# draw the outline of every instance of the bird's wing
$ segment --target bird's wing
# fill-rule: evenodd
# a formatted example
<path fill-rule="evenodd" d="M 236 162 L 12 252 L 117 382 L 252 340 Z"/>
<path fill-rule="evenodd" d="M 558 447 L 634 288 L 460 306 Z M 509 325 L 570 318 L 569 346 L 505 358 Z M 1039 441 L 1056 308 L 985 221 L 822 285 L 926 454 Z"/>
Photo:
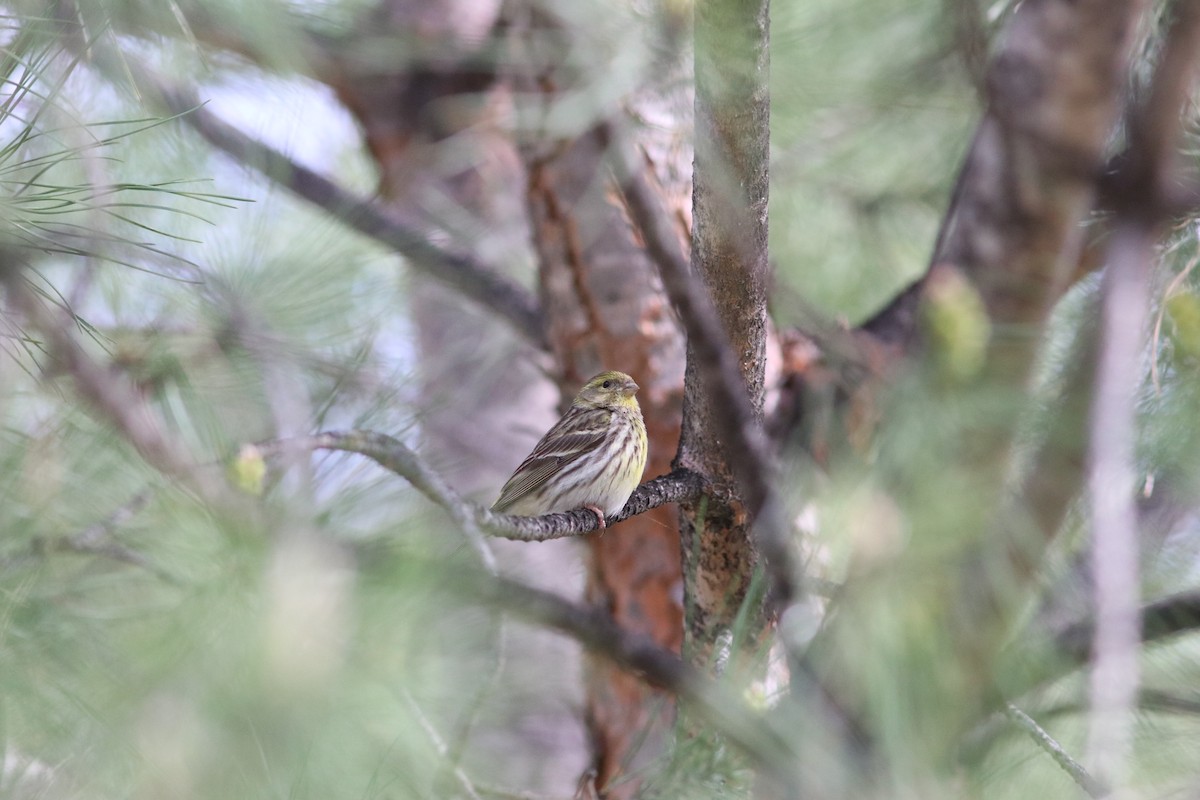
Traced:
<path fill-rule="evenodd" d="M 586 425 L 584 419 L 574 418 L 569 413 L 541 439 L 527 458 L 523 461 L 503 488 L 500 497 L 492 507 L 497 511 L 502 512 L 541 487 L 554 475 L 568 466 L 587 453 L 600 446 L 607 432 L 607 420 L 586 420 Z"/>

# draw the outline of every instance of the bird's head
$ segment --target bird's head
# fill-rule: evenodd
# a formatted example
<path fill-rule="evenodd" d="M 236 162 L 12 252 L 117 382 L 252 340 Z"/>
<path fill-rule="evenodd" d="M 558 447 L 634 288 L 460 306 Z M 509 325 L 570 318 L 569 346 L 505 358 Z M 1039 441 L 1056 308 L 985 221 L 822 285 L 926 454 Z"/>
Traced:
<path fill-rule="evenodd" d="M 635 395 L 640 386 L 627 374 L 616 371 L 606 371 L 595 376 L 582 387 L 575 399 L 573 405 L 593 408 L 606 407 L 637 407 Z"/>

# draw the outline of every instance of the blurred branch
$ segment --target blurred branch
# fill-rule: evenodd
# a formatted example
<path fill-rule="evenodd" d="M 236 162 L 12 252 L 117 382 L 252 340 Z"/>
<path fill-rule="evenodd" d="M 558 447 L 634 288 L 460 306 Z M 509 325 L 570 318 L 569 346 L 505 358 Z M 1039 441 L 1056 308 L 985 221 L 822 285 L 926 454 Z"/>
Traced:
<path fill-rule="evenodd" d="M 1135 22 L 1148 3 L 1102 0 L 1074 3 L 1049 0 L 1018 5 L 987 71 L 988 108 L 973 137 L 929 265 L 951 264 L 962 270 L 984 298 L 993 326 L 1040 325 L 1069 283 L 1082 234 L 1078 223 L 1095 202 L 1096 181 L 1105 168 L 1104 151 L 1117 118 Z M 863 327 L 890 341 L 913 345 L 924 276 L 900 294 Z M 1017 381 L 1028 368 L 1036 337 L 1012 336 L 992 348 L 1003 357 L 1000 372 Z"/>
<path fill-rule="evenodd" d="M 1140 711 L 1191 716 L 1200 716 L 1200 698 L 1180 696 L 1168 691 L 1149 689 L 1141 689 L 1138 696 L 1138 707 Z M 1087 712 L 1086 704 L 1073 700 L 1037 709 L 1038 716 L 1043 719 L 1050 719 L 1062 716 L 1077 716 Z M 993 723 L 989 721 L 989 730 L 981 731 L 977 740 L 981 743 L 992 740 L 1001 732 L 996 730 Z M 976 742 L 971 742 L 971 747 L 977 747 Z"/>
<path fill-rule="evenodd" d="M 992 709 L 1007 712 L 1001 696 L 1020 697 L 1036 691 L 1087 665 L 1091 659 L 1097 628 L 1094 617 L 1067 626 L 1049 640 L 1019 641 L 1002 654 L 996 673 L 999 677 L 997 690 L 992 696 Z M 1144 652 L 1146 645 L 1162 643 L 1177 636 L 1200 632 L 1200 590 L 1191 590 L 1166 597 L 1144 605 L 1139 610 L 1141 637 L 1139 650 Z M 1189 713 L 1200 712 L 1200 703 L 1174 698 L 1159 692 L 1144 690 L 1138 696 L 1138 708 Z M 1000 733 L 996 726 L 997 716 L 991 716 L 964 737 L 963 751 L 974 754 L 986 752 L 989 742 Z M 1073 701 L 1067 704 L 1040 710 L 1039 715 L 1045 718 L 1064 713 L 1082 713 L 1087 710 Z"/>
<path fill-rule="evenodd" d="M 1200 42 L 1200 12 L 1194 3 L 1182 3 L 1171 26 L 1145 102 L 1130 112 L 1128 149 L 1116 162 L 1117 170 L 1103 182 L 1104 202 L 1113 211 L 1111 244 L 1108 249 L 1099 324 L 1086 323 L 1080 333 L 1087 345 L 1069 361 L 1054 415 L 1053 440 L 1042 445 L 1023 481 L 1022 497 L 1047 537 L 1055 531 L 1083 481 L 1085 443 L 1091 438 L 1093 565 L 1097 602 L 1094 620 L 1074 625 L 1054 640 L 1067 662 L 1040 668 L 1038 655 L 1025 653 L 1026 675 L 1019 668 L 1006 673 L 1021 676 L 1009 695 L 1022 693 L 1035 683 L 1096 658 L 1092 681 L 1092 748 L 1098 763 L 1117 770 L 1116 783 L 1120 783 L 1120 764 L 1128 754 L 1128 728 L 1136 699 L 1138 645 L 1200 624 L 1196 607 L 1186 594 L 1138 609 L 1137 525 L 1132 500 L 1136 403 L 1134 388 L 1139 381 L 1149 299 L 1147 283 L 1159 234 L 1176 205 L 1174 170 L 1182 109 L 1186 107 Z M 1090 400 L 1093 405 L 1087 430 L 1084 412 Z"/>
<path fill-rule="evenodd" d="M 166 475 L 181 481 L 209 501 L 221 496 L 221 487 L 201 471 L 177 442 L 166 435 L 159 420 L 136 388 L 118 371 L 105 368 L 90 357 L 71 332 L 77 321 L 67 310 L 54 303 L 43 301 L 32 288 L 24 269 L 6 254 L 0 253 L 0 285 L 4 286 L 9 304 L 43 337 L 46 349 L 56 365 L 69 375 L 77 392 L 96 414 L 113 426 L 146 462 Z"/>
<path fill-rule="evenodd" d="M 508 278 L 472 257 L 444 249 L 431 242 L 419 232 L 393 219 L 377 204 L 357 197 L 318 173 L 299 164 L 273 148 L 246 135 L 202 107 L 193 93 L 164 89 L 160 96 L 167 107 L 212 144 L 236 159 L 329 213 L 349 227 L 394 249 L 430 277 L 459 292 L 507 321 L 531 342 L 541 347 L 546 347 L 538 306 L 530 293 Z"/>
<path fill-rule="evenodd" d="M 1194 2 L 1178 2 L 1147 99 L 1135 110 L 1130 125 L 1128 159 L 1116 176 L 1116 221 L 1103 287 L 1100 345 L 1090 422 L 1091 457 L 1090 478 L 1092 537 L 1092 571 L 1096 612 L 1090 677 L 1089 758 L 1118 790 L 1126 783 L 1132 750 L 1133 718 L 1140 679 L 1139 645 L 1141 617 L 1138 608 L 1140 588 L 1136 509 L 1134 503 L 1137 386 L 1146 335 L 1150 274 L 1154 260 L 1154 248 L 1170 210 L 1166 192 L 1181 136 L 1181 112 L 1190 97 L 1200 45 L 1200 6 Z"/>
<path fill-rule="evenodd" d="M 1136 402 L 1149 299 L 1148 275 L 1156 238 L 1154 225 L 1120 224 L 1111 246 L 1102 292 L 1100 341 L 1089 424 L 1090 451 L 1089 486 L 1091 533 L 1091 570 L 1096 622 L 1090 678 L 1091 713 L 1088 724 L 1088 760 L 1117 789 L 1124 785 L 1132 746 L 1132 723 L 1140 677 L 1138 607 L 1140 588 L 1137 515 L 1133 495 L 1135 480 Z"/>
<path fill-rule="evenodd" d="M 982 374 L 971 387 L 1018 400 L 970 428 L 959 467 L 978 477 L 983 496 L 974 499 L 986 534 L 963 557 L 947 623 L 956 668 L 974 685 L 1010 682 L 997 658 L 1010 631 L 1019 597 L 1043 561 L 1042 555 L 1077 495 L 1081 484 L 1090 363 L 1069 364 L 1081 391 L 1064 395 L 1050 413 L 1066 420 L 1030 459 L 1037 464 L 1021 473 L 1023 486 L 1008 486 L 1015 454 L 1016 413 L 1026 401 L 1029 378 L 1049 314 L 1069 284 L 1081 252 L 1085 219 L 1094 206 L 1107 147 L 1120 115 L 1133 38 L 1148 3 L 1119 0 L 1034 0 L 1017 4 L 987 73 L 988 107 L 972 139 L 929 267 L 961 279 L 983 304 L 991 333 Z M 920 358 L 918 323 L 928 272 L 864 326 L 867 331 L 906 350 L 910 358 Z M 983 693 L 961 700 L 962 725 L 974 725 L 981 715 L 1001 708 L 1000 698 Z"/>
<path fill-rule="evenodd" d="M 94 556 L 144 569 L 168 583 L 177 583 L 176 578 L 151 562 L 146 556 L 120 542 L 113 534 L 115 530 L 137 515 L 148 503 L 151 497 L 150 490 L 143 490 L 105 518 L 71 535 L 50 537 L 39 536 L 31 540 L 28 552 L 4 558 L 0 564 L 7 568 L 40 558 L 51 553 L 67 553 Z"/>
<path fill-rule="evenodd" d="M 777 775 L 788 776 L 795 774 L 797 755 L 782 736 L 770 726 L 768 720 L 749 709 L 726 689 L 646 636 L 634 635 L 620 628 L 606 611 L 582 607 L 548 592 L 501 578 L 462 582 L 484 602 L 498 604 L 520 617 L 565 633 L 591 651 L 601 654 L 655 686 L 674 693 L 757 762 Z"/>
<path fill-rule="evenodd" d="M 1028 734 L 1072 779 L 1091 798 L 1104 798 L 1110 795 L 1109 789 L 1091 776 L 1084 767 L 1080 764 L 1043 728 L 1037 722 L 1014 705 L 1008 702 L 1005 708 L 1005 716 L 1013 723 Z"/>
<path fill-rule="evenodd" d="M 1200 589 L 1170 596 L 1143 606 L 1139 611 L 1142 643 L 1152 643 L 1181 634 L 1200 631 Z M 1054 637 L 1055 648 L 1067 661 L 1067 668 L 1086 664 L 1090 658 L 1096 633 L 1096 620 L 1089 619 L 1072 625 Z"/>
<path fill-rule="evenodd" d="M 133 518 L 149 503 L 151 493 L 144 489 L 105 518 L 70 536 L 38 540 L 38 549 L 45 551 L 59 551 L 101 556 L 124 563 L 144 568 L 164 577 L 163 573 L 155 567 L 141 554 L 122 544 L 113 537 L 113 531 Z"/>
<path fill-rule="evenodd" d="M 215 147 L 303 199 L 319 207 L 349 227 L 392 248 L 432 278 L 448 286 L 501 317 L 534 344 L 546 347 L 540 312 L 530 293 L 507 277 L 472 257 L 442 248 L 417 231 L 392 218 L 380 205 L 356 196 L 319 173 L 300 164 L 283 153 L 233 127 L 205 108 L 195 92 L 169 84 L 127 53 L 115 54 L 112 47 L 96 42 L 89 47 L 77 36 L 69 37 L 76 49 L 90 53 L 96 66 L 115 83 L 120 76 L 128 76 L 144 103 L 176 115 Z"/>
<path fill-rule="evenodd" d="M 264 442 L 254 445 L 266 456 L 302 448 L 353 452 L 369 457 L 385 468 L 403 477 L 430 500 L 445 510 L 457 524 L 468 530 L 481 530 L 493 536 L 520 541 L 542 541 L 586 534 L 598 530 L 596 514 L 584 509 L 535 517 L 524 517 L 494 513 L 464 500 L 412 450 L 398 440 L 387 435 L 368 431 L 321 432 L 309 437 Z M 621 512 L 606 519 L 609 526 L 662 505 L 693 499 L 702 491 L 701 477 L 688 470 L 679 469 L 642 484 L 629 499 Z"/>
<path fill-rule="evenodd" d="M 411 712 L 417 719 L 419 724 L 425 732 L 438 756 L 449 761 L 449 748 L 445 741 L 428 718 L 407 687 L 401 687 L 400 691 Z M 454 778 L 462 792 L 472 800 L 481 800 L 480 796 L 470 778 L 458 763 L 453 763 L 448 765 Z"/>
<path fill-rule="evenodd" d="M 460 716 L 446 750 L 446 756 L 449 767 L 456 771 L 460 770 L 462 760 L 466 750 L 472 730 L 480 719 L 485 703 L 498 689 L 507 666 L 508 625 L 505 617 L 499 609 L 491 609 L 490 614 L 490 625 L 494 631 L 495 660 L 489 673 L 479 681 Z M 485 787 L 477 787 L 481 793 L 487 794 Z"/>
<path fill-rule="evenodd" d="M 642 170 L 633 162 L 625 134 L 610 120 L 599 127 L 602 139 L 607 144 L 616 178 L 634 222 L 641 231 L 647 251 L 657 265 L 663 284 L 685 327 L 707 392 L 714 398 L 713 407 L 722 411 L 713 418 L 717 428 L 712 434 L 725 445 L 738 484 L 743 488 L 745 503 L 755 518 L 755 527 L 767 572 L 773 586 L 772 597 L 784 603 L 793 596 L 801 576 L 792 548 L 790 532 L 771 479 L 772 459 L 761 424 L 752 408 L 738 362 L 709 294 L 695 276 L 681 249 L 679 239 L 658 196 L 648 186 Z"/>
<path fill-rule="evenodd" d="M 1140 710 L 1196 716 L 1200 716 L 1200 699 L 1188 697 L 1182 697 L 1163 691 L 1142 689 L 1139 693 L 1138 706 Z"/>
<path fill-rule="evenodd" d="M 1045 733 L 1039 724 L 1012 704 L 1006 702 L 1001 709 L 963 737 L 959 757 L 965 763 L 977 765 L 991 753 L 1000 739 L 1013 733 L 1013 726 L 1037 740 L 1038 746 L 1043 746 L 1040 732 Z M 1138 695 L 1138 709 L 1142 712 L 1179 715 L 1190 717 L 1200 716 L 1200 699 L 1179 696 L 1165 691 L 1143 689 Z M 1038 708 L 1036 712 L 1040 719 L 1050 720 L 1066 716 L 1078 719 L 1088 712 L 1086 704 L 1075 700 Z M 1099 797 L 1111 797 L 1111 792 L 1066 753 L 1062 754 L 1087 775 L 1095 789 L 1102 790 Z M 1062 747 L 1046 732 L 1045 737 L 1056 747 Z M 1069 774 L 1075 769 L 1060 763 Z M 1059 761 L 1047 745 L 1046 750 Z M 1027 722 L 1020 719 L 1015 715 L 1023 716 Z M 1081 783 L 1081 788 L 1088 789 Z"/>
<path fill-rule="evenodd" d="M 1019 698 L 1087 665 L 1092 657 L 1097 628 L 1095 617 L 1090 617 L 1058 630 L 1048 640 L 1028 635 L 1002 653 L 996 671 L 998 687 L 993 696 L 992 710 L 1000 708 L 999 697 Z M 1141 606 L 1138 612 L 1141 633 L 1139 650 L 1144 651 L 1146 645 L 1159 643 L 1180 635 L 1200 632 L 1200 590 L 1191 590 L 1166 597 Z"/>

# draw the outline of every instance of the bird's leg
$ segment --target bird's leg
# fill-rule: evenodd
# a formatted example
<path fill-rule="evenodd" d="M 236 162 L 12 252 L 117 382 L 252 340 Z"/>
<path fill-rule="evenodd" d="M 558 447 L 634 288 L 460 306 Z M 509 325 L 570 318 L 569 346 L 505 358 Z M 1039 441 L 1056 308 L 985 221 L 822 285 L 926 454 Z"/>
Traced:
<path fill-rule="evenodd" d="M 587 504 L 582 507 L 593 512 L 597 516 L 598 524 L 598 529 L 602 531 L 606 528 L 606 524 L 605 515 L 599 507 L 591 504 Z"/>

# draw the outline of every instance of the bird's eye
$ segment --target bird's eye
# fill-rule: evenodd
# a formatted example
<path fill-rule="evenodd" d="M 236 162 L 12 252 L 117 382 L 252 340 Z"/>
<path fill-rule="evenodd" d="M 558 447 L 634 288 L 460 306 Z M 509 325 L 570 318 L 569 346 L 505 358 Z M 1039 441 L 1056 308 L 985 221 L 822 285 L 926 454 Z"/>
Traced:
<path fill-rule="evenodd" d="M 612 388 L 612 381 L 610 380 L 604 380 L 601 387 L 607 389 Z"/>

